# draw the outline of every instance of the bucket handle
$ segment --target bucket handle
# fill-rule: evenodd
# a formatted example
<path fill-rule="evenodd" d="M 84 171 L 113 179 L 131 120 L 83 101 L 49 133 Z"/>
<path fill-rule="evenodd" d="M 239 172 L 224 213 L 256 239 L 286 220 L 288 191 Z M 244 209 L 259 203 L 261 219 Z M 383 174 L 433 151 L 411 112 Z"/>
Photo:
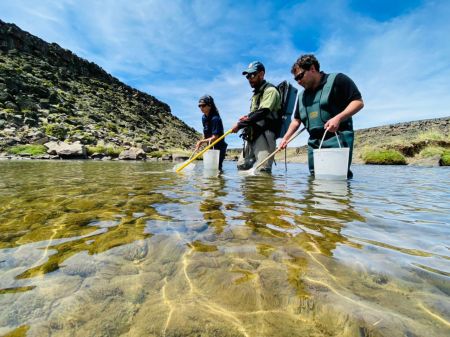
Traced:
<path fill-rule="evenodd" d="M 322 144 L 324 140 L 325 136 L 327 132 L 327 130 L 326 128 L 322 138 L 319 148 L 320 150 L 322 145 Z M 336 131 L 335 133 L 339 146 L 339 148 L 342 148 L 341 144 L 339 140 L 339 137 Z"/>

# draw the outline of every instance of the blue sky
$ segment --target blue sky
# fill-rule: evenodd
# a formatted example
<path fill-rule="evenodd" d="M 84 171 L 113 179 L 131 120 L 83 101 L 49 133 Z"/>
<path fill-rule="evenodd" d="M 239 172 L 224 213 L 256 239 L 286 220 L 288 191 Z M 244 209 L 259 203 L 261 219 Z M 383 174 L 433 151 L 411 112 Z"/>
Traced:
<path fill-rule="evenodd" d="M 251 89 L 241 73 L 247 64 L 254 60 L 261 60 L 266 65 L 266 78 L 276 84 L 286 78 L 293 83 L 290 68 L 298 56 L 304 53 L 315 53 L 324 72 L 342 72 L 350 76 L 360 88 L 366 107 L 353 118 L 356 129 L 405 121 L 450 116 L 450 38 L 450 1 L 414 0 L 371 0 L 241 1 L 211 0 L 184 1 L 178 0 L 131 0 L 121 1 L 69 0 L 49 1 L 0 0 L 0 20 L 14 23 L 23 29 L 49 42 L 54 42 L 84 58 L 96 63 L 114 76 L 131 86 L 148 93 L 169 104 L 174 114 L 201 132 L 201 113 L 197 107 L 198 98 L 206 92 L 214 97 L 221 113 L 225 129 L 230 128 L 238 118 L 248 112 Z M 234 134 L 226 138 L 231 147 L 241 146 L 241 140 Z M 304 138 L 296 141 L 295 146 L 304 143 Z"/>

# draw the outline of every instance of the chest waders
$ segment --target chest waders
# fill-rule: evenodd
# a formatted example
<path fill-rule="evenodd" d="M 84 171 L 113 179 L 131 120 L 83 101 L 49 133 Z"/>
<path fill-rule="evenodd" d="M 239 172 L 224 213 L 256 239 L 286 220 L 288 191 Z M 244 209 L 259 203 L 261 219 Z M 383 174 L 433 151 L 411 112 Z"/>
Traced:
<path fill-rule="evenodd" d="M 300 119 L 307 129 L 310 135 L 308 142 L 308 162 L 310 174 L 314 175 L 314 168 L 313 149 L 319 149 L 321 139 L 325 130 L 324 126 L 326 122 L 338 114 L 337 107 L 329 105 L 329 97 L 337 74 L 333 73 L 328 76 L 325 85 L 313 94 L 307 95 L 303 92 L 299 94 L 299 99 Z M 354 139 L 354 135 L 352 117 L 345 121 L 341 122 L 338 130 L 342 146 L 350 148 L 349 155 L 349 168 L 351 163 Z M 322 148 L 338 148 L 339 146 L 337 139 L 332 133 L 328 133 L 331 137 L 326 137 L 322 144 Z"/>

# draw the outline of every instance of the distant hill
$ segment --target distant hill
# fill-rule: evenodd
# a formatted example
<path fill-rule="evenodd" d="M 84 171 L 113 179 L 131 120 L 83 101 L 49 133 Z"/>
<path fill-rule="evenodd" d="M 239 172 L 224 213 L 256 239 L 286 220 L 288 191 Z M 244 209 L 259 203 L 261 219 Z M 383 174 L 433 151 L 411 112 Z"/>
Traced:
<path fill-rule="evenodd" d="M 448 136 L 450 132 L 450 117 L 442 117 L 444 118 L 439 118 L 406 122 L 393 124 L 382 126 L 356 130 L 356 142 L 358 146 L 363 146 L 372 144 L 375 142 L 380 145 L 391 143 L 396 140 L 411 141 L 415 140 L 420 135 L 429 132 L 437 132 Z"/>
<path fill-rule="evenodd" d="M 49 140 L 79 141 L 86 145 L 107 144 L 122 146 L 135 146 L 143 148 L 146 152 L 191 147 L 195 139 L 199 137 L 199 133 L 171 114 L 170 107 L 152 96 L 130 87 L 107 73 L 97 65 L 81 58 L 54 43 L 50 44 L 22 30 L 13 24 L 8 24 L 0 20 L 0 152 L 6 148 L 20 144 L 43 143 Z"/>

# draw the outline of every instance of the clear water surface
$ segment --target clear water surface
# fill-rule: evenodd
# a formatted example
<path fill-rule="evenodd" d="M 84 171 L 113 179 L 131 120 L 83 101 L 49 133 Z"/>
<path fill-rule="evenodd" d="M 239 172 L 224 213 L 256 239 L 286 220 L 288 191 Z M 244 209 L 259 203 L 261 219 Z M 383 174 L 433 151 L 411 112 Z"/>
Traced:
<path fill-rule="evenodd" d="M 331 182 L 309 179 L 305 164 L 288 164 L 288 173 L 280 163 L 272 175 L 252 176 L 238 173 L 233 162 L 225 162 L 225 173 L 218 177 L 205 175 L 200 164 L 191 172 L 177 174 L 172 171 L 173 164 L 131 162 L 61 161 L 2 161 L 0 165 L 0 335 L 9 334 L 32 336 L 370 336 L 450 336 L 450 169 L 444 168 L 354 166 L 355 179 Z"/>

